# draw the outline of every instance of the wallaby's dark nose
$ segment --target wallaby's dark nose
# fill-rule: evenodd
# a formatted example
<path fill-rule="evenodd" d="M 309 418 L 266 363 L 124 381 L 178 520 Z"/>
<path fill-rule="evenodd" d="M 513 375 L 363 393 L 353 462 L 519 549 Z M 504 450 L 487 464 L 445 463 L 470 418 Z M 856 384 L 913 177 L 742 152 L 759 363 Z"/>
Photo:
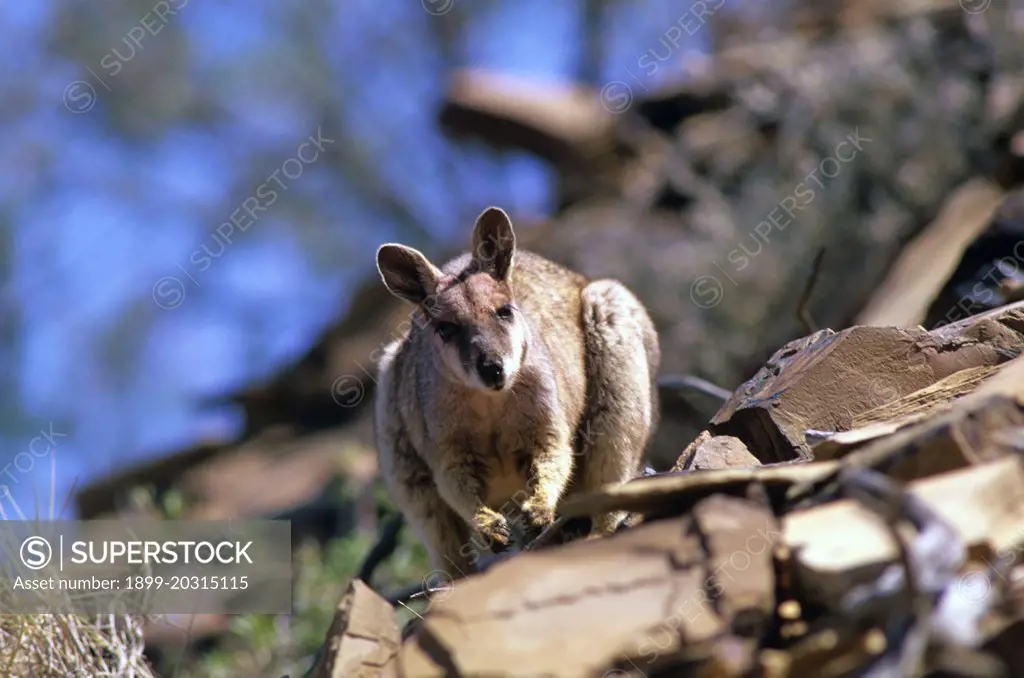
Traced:
<path fill-rule="evenodd" d="M 490 388 L 497 390 L 503 388 L 505 381 L 505 374 L 501 362 L 491 360 L 482 355 L 478 358 L 477 365 L 477 370 L 480 377 L 484 384 Z"/>

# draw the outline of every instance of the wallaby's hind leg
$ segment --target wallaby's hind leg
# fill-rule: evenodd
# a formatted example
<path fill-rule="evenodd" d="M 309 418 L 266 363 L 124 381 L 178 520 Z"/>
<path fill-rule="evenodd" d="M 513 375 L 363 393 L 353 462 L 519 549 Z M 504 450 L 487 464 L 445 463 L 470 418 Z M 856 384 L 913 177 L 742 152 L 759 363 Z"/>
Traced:
<path fill-rule="evenodd" d="M 470 546 L 468 526 L 444 501 L 439 494 L 429 469 L 399 433 L 391 441 L 390 449 L 379 450 L 382 474 L 388 482 L 389 493 L 410 527 L 427 549 L 432 568 L 449 576 L 436 572 L 431 574 L 439 580 L 452 579 L 475 572 L 474 564 L 477 558 Z M 428 582 L 433 585 L 444 582 Z"/>
<path fill-rule="evenodd" d="M 584 335 L 586 339 L 587 406 L 580 429 L 577 448 L 579 467 L 575 490 L 587 492 L 609 483 L 623 483 L 635 477 L 640 467 L 645 448 L 658 418 L 655 379 L 661 361 L 656 331 L 642 304 L 621 284 L 613 280 L 598 280 L 590 283 L 582 292 Z M 624 513 L 616 512 L 594 517 L 591 536 L 611 533 L 624 517 Z"/>

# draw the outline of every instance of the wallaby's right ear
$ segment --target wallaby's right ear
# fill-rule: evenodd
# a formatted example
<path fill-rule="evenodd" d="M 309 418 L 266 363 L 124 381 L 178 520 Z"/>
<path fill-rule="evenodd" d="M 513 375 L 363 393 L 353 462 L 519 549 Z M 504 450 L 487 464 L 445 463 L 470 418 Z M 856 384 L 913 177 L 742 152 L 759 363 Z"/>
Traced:
<path fill-rule="evenodd" d="M 418 250 L 402 245 L 389 243 L 379 247 L 376 257 L 377 266 L 385 286 L 393 295 L 416 304 L 421 304 L 434 294 L 438 280 L 442 273 Z"/>
<path fill-rule="evenodd" d="M 480 214 L 475 225 L 472 240 L 472 258 L 480 270 L 487 272 L 499 280 L 507 280 L 513 264 L 516 247 L 516 239 L 510 218 L 505 211 L 497 207 L 489 207 Z"/>

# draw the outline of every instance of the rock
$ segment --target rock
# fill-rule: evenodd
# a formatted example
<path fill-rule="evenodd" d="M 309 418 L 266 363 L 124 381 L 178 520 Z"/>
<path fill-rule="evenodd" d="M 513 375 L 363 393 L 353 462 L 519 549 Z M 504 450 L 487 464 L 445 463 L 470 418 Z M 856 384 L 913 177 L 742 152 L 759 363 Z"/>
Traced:
<path fill-rule="evenodd" d="M 786 345 L 751 379 L 742 385 L 711 420 L 711 434 L 737 436 L 757 458 L 766 463 L 813 456 L 807 437 L 808 430 L 835 432 L 851 430 L 857 416 L 877 408 L 895 406 L 900 400 L 964 369 L 996 366 L 1018 356 L 1024 348 L 1024 302 L 969 319 L 929 333 L 920 328 L 911 329 L 858 326 L 836 333 L 826 329 Z"/>
<path fill-rule="evenodd" d="M 796 464 L 757 468 L 734 468 L 694 473 L 664 473 L 631 481 L 617 487 L 568 499 L 561 509 L 561 514 L 571 518 L 611 511 L 625 511 L 641 513 L 649 517 L 678 514 L 693 506 L 700 499 L 719 493 L 746 497 L 756 486 L 762 486 L 773 494 L 783 494 L 792 487 L 826 480 L 840 468 L 839 462 L 818 462 L 811 464 Z"/>
<path fill-rule="evenodd" d="M 680 457 L 672 471 L 696 471 L 721 469 L 733 467 L 751 467 L 760 465 L 760 461 L 749 452 L 744 444 L 737 438 L 730 436 L 711 436 L 705 430 L 698 439 L 687 448 Z"/>
<path fill-rule="evenodd" d="M 398 677 L 453 676 L 669 677 L 680 673 L 711 678 L 740 678 L 757 673 L 798 678 L 845 675 L 896 657 L 917 658 L 927 670 L 922 675 L 999 675 L 1002 666 L 1018 667 L 1024 600 L 1017 584 L 1024 534 L 1024 358 L 994 360 L 1012 350 L 1020 309 L 1010 306 L 935 331 L 858 328 L 849 347 L 835 351 L 847 364 L 868 371 L 879 347 L 897 344 L 922 348 L 921 371 L 946 376 L 891 402 L 894 419 L 884 419 L 884 408 L 861 409 L 858 441 L 833 444 L 832 460 L 809 459 L 787 464 L 660 473 L 570 499 L 559 511 L 564 519 L 623 509 L 637 518 L 612 536 L 541 546 L 500 560 L 481 573 L 462 578 L 435 598 L 398 653 Z M 829 357 L 827 348 L 803 361 L 776 361 L 773 378 L 807 394 L 791 402 L 813 401 L 826 418 L 850 402 L 834 395 L 823 373 Z M 747 461 L 740 441 L 705 431 L 686 449 L 679 466 Z M 874 369 L 896 382 L 916 353 L 895 354 Z M 779 408 L 790 406 L 783 388 Z"/>
<path fill-rule="evenodd" d="M 796 578 L 811 602 L 826 605 L 841 613 L 845 595 L 855 586 L 870 583 L 878 577 L 885 566 L 895 563 L 901 557 L 888 526 L 871 511 L 853 500 L 841 500 L 819 507 L 790 513 L 783 521 L 784 541 L 795 552 Z M 946 522 L 967 547 L 985 546 L 993 551 L 1013 550 L 1024 546 L 1024 532 L 1019 527 L 1024 524 L 1024 468 L 1018 458 L 1005 457 L 989 463 L 933 476 L 913 482 L 908 489 Z M 993 496 L 1001 497 L 999 502 L 990 501 Z"/>
<path fill-rule="evenodd" d="M 397 657 L 401 640 L 394 610 L 387 602 L 360 580 L 353 580 L 339 605 L 320 656 L 309 674 L 309 678 L 398 678 Z"/>
<path fill-rule="evenodd" d="M 953 275 L 959 277 L 958 266 L 975 257 L 964 253 L 986 229 L 1004 196 L 1004 192 L 992 182 L 981 179 L 972 179 L 957 189 L 946 203 L 937 218 L 905 247 L 884 281 L 858 316 L 856 324 L 886 326 L 913 326 L 921 323 L 932 329 L 938 323 L 930 306 L 959 310 L 959 317 L 949 313 L 946 322 L 965 317 L 961 309 L 948 303 L 948 294 L 937 302 L 936 297 Z M 978 310 L 989 310 L 1006 302 L 1000 301 L 987 306 L 978 306 Z M 1012 255 L 1012 244 L 1005 254 Z"/>
<path fill-rule="evenodd" d="M 698 504 L 692 517 L 661 521 L 633 528 L 604 539 L 578 542 L 551 550 L 527 553 L 490 568 L 487 572 L 460 581 L 446 598 L 431 605 L 421 627 L 401 648 L 403 678 L 452 675 L 532 678 L 541 675 L 587 678 L 633 669 L 649 674 L 682 661 L 693 646 L 710 647 L 715 639 L 728 643 L 743 656 L 730 658 L 733 665 L 753 666 L 757 644 L 740 640 L 757 638 L 775 610 L 775 585 L 771 553 L 781 531 L 767 507 L 742 499 L 713 496 Z M 708 663 L 723 663 L 722 655 Z"/>
<path fill-rule="evenodd" d="M 945 285 L 936 293 L 923 322 L 928 327 L 935 327 L 959 320 L 1021 299 L 1013 293 L 1024 284 L 1024 187 L 1008 194 L 1001 202 L 984 229 L 969 243 L 950 275 L 946 276 Z"/>

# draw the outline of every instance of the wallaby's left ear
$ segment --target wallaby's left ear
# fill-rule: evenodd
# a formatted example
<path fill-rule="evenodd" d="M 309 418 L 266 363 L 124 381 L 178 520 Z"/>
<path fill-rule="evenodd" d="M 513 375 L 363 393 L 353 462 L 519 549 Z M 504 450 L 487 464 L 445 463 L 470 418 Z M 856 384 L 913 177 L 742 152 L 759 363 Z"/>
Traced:
<path fill-rule="evenodd" d="M 442 273 L 418 250 L 399 244 L 388 243 L 381 246 L 377 252 L 377 267 L 386 288 L 396 297 L 418 304 L 425 303 L 435 292 L 437 283 Z"/>
<path fill-rule="evenodd" d="M 497 207 L 489 207 L 480 214 L 475 225 L 472 242 L 472 256 L 479 269 L 489 273 L 498 280 L 506 280 L 513 266 L 516 242 L 511 220 L 505 211 Z"/>

